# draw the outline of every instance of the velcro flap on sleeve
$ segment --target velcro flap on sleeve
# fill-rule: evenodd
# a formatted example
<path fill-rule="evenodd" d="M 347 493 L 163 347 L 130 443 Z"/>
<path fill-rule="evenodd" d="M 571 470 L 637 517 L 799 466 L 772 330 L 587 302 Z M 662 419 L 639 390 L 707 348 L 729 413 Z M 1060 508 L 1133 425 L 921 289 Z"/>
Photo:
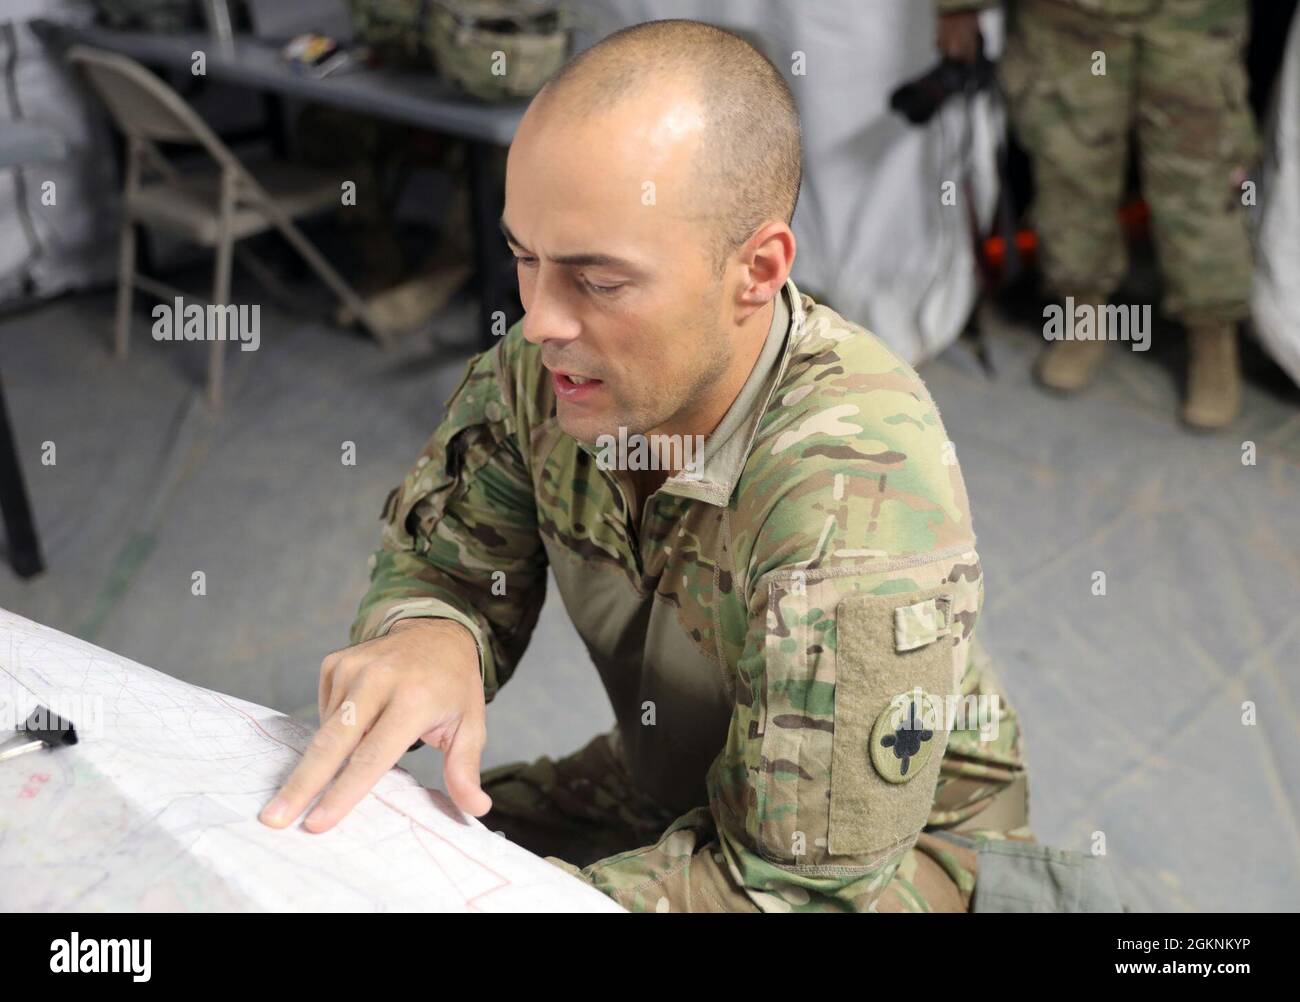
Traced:
<path fill-rule="evenodd" d="M 890 595 L 852 594 L 838 604 L 836 622 L 837 641 L 829 836 L 829 851 L 834 855 L 877 854 L 917 835 L 929 814 L 947 741 L 945 702 L 954 689 L 953 644 L 940 630 L 951 604 L 950 585 Z M 901 612 L 904 629 L 901 643 L 897 631 Z"/>

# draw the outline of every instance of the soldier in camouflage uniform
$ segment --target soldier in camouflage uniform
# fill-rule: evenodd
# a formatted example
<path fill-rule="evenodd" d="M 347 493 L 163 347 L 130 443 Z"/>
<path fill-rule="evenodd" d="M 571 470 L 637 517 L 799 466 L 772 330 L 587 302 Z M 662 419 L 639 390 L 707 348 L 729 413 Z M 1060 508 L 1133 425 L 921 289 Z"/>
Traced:
<path fill-rule="evenodd" d="M 964 485 L 936 408 L 918 376 L 877 338 L 803 295 L 788 280 L 757 366 L 706 448 L 702 477 L 670 477 L 648 503 L 640 527 L 627 517 L 635 485 L 626 471 L 600 469 L 598 450 L 559 429 L 550 377 L 518 323 L 495 349 L 474 357 L 439 429 L 385 509 L 384 544 L 351 638 L 357 644 L 411 615 L 439 615 L 463 623 L 478 642 L 487 700 L 509 679 L 543 604 L 548 564 L 614 704 L 618 727 L 567 759 L 501 767 L 482 778 L 495 807 L 484 822 L 536 852 L 583 867 L 583 876 L 630 908 L 865 909 L 875 904 L 902 863 L 928 877 L 935 860 L 911 845 L 926 823 L 953 827 L 977 814 L 1023 773 L 1016 717 L 1003 696 L 996 741 L 981 741 L 978 728 L 933 734 L 926 763 L 899 782 L 881 775 L 868 756 L 869 731 L 900 693 L 1001 695 L 985 665 L 969 656 L 983 588 Z M 940 613 L 908 637 L 895 634 L 895 620 L 910 610 Z M 924 898 L 901 876 L 893 889 L 902 903 L 923 906 Z"/>
<path fill-rule="evenodd" d="M 341 697 L 325 696 L 331 671 L 357 673 L 358 657 L 431 619 L 472 640 L 484 700 L 489 702 L 510 678 L 534 631 L 552 569 L 567 609 L 600 675 L 617 720 L 613 731 L 559 761 L 511 764 L 484 773 L 480 790 L 492 799 L 483 822 L 637 911 L 946 911 L 1107 906 L 1078 892 L 1095 886 L 1095 860 L 1034 844 L 1027 826 L 1026 781 L 1019 724 L 973 638 L 984 588 L 962 473 L 933 400 L 915 372 L 876 337 L 814 301 L 788 278 L 794 243 L 786 222 L 768 219 L 737 252 L 749 261 L 742 274 L 766 275 L 750 315 L 753 366 L 743 370 L 710 422 L 699 462 L 672 461 L 649 474 L 636 462 L 609 462 L 609 442 L 575 430 L 609 412 L 634 411 L 635 381 L 672 393 L 671 358 L 620 379 L 617 356 L 581 365 L 600 384 L 585 391 L 585 407 L 557 359 L 580 365 L 559 343 L 577 332 L 581 316 L 592 336 L 575 338 L 589 358 L 601 342 L 637 329 L 629 352 L 662 335 L 636 314 L 637 291 L 621 301 L 616 322 L 597 280 L 565 269 L 618 270 L 599 252 L 541 266 L 520 240 L 579 225 L 574 219 L 608 193 L 616 203 L 593 217 L 596 229 L 633 234 L 640 220 L 659 238 L 677 224 L 673 215 L 686 188 L 662 161 L 652 167 L 665 124 L 700 120 L 658 77 L 606 119 L 582 103 L 584 93 L 602 99 L 600 61 L 592 92 L 556 90 L 559 112 L 538 100 L 512 145 L 506 197 L 507 236 L 520 259 L 521 297 L 528 313 L 491 349 L 475 356 L 452 394 L 444 418 L 403 482 L 388 495 L 371 585 L 350 633 L 356 655 L 331 655 L 322 671 L 323 720 Z M 691 22 L 654 22 L 631 30 L 624 46 L 670 41 L 677 58 L 692 45 L 718 59 L 749 109 L 763 102 L 737 81 L 779 72 L 731 34 Z M 1020 859 L 1058 876 L 1053 889 L 997 879 L 980 884 L 987 860 L 1000 873 Z M 653 217 L 631 207 L 643 169 L 660 184 Z M 282 824 L 305 806 L 317 786 L 293 779 L 290 807 L 266 812 Z M 611 48 L 610 67 L 656 65 L 655 54 Z M 357 745 L 331 724 L 323 746 Z M 659 253 L 704 260 L 665 239 Z M 593 161 L 593 177 L 559 156 Z M 477 789 L 456 802 L 487 805 Z M 386 656 L 371 678 L 397 670 Z M 630 280 L 647 297 L 655 279 Z"/>
<path fill-rule="evenodd" d="M 1249 26 L 1246 0 L 1009 0 L 1007 45 L 999 70 L 1012 121 L 1032 159 L 1037 192 L 1034 210 L 1046 279 L 1052 292 L 1080 304 L 1104 305 L 1127 271 L 1125 247 L 1116 214 L 1126 178 L 1130 132 L 1135 130 L 1144 195 L 1151 207 L 1166 313 L 1184 323 L 1189 335 L 1189 368 L 1183 418 L 1191 427 L 1214 428 L 1231 423 L 1239 408 L 1240 388 L 1236 325 L 1248 315 L 1251 251 L 1243 214 L 1243 183 L 1257 149 L 1241 55 Z M 1071 393 L 1088 385 L 1105 355 L 1104 340 L 1059 340 L 1048 346 L 1037 369 L 1040 380 L 1054 390 Z M 938 0 L 940 49 L 961 59 L 973 56 L 974 11 L 996 0 Z"/>

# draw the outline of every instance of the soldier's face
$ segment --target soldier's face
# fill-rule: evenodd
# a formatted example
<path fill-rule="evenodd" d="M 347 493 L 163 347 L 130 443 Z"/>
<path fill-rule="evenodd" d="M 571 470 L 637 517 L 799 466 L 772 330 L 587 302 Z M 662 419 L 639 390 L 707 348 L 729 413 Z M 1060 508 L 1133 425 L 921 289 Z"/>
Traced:
<path fill-rule="evenodd" d="M 656 107 L 585 122 L 556 124 L 527 115 L 509 152 L 503 225 L 517 262 L 525 338 L 538 346 L 556 393 L 558 421 L 565 432 L 587 444 L 624 426 L 629 434 L 694 434 L 732 360 L 726 282 L 712 268 L 709 221 L 692 215 L 690 152 L 703 122 L 682 106 L 660 101 Z"/>

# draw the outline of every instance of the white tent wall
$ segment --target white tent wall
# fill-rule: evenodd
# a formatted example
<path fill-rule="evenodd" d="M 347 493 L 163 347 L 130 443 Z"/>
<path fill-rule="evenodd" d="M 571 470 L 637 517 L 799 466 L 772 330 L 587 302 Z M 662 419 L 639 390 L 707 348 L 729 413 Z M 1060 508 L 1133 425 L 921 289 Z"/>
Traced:
<path fill-rule="evenodd" d="M 25 120 L 51 126 L 63 136 L 70 154 L 61 162 L 0 170 L 0 304 L 29 292 L 36 296 L 47 296 L 111 279 L 115 266 L 116 180 L 105 123 L 91 111 L 71 73 L 31 31 L 32 18 L 86 22 L 94 16 L 89 3 L 66 0 L 2 0 L 0 22 L 13 28 L 0 34 L 0 131 L 7 120 Z"/>
<path fill-rule="evenodd" d="M 1256 244 L 1256 263 L 1252 299 L 1254 326 L 1263 346 L 1296 383 L 1300 385 L 1300 14 L 1292 19 L 1284 64 L 1277 80 L 1261 181 Z"/>
<path fill-rule="evenodd" d="M 922 0 L 589 0 L 581 6 L 597 25 L 577 38 L 579 49 L 618 28 L 652 19 L 697 18 L 738 32 L 757 45 L 784 74 L 798 102 L 804 134 L 805 157 L 803 186 L 793 225 L 799 247 L 793 276 L 802 289 L 881 337 L 911 363 L 933 356 L 959 336 L 978 292 L 975 262 L 962 181 L 968 162 L 981 222 L 989 218 L 996 195 L 994 139 L 1000 126 L 986 97 L 969 105 L 954 99 L 926 127 L 912 127 L 888 107 L 889 94 L 901 83 L 920 75 L 936 62 L 933 5 Z M 984 26 L 993 52 L 998 49 L 1000 18 L 985 14 Z M 942 203 L 944 181 L 955 183 L 956 205 Z M 793 76 L 795 53 L 802 52 L 805 72 Z"/>

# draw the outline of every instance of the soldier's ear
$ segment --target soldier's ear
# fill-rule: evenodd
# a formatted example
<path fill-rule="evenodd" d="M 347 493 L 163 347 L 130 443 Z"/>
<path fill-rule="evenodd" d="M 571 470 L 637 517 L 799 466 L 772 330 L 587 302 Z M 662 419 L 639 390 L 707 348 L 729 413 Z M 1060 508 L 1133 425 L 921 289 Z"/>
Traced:
<path fill-rule="evenodd" d="M 741 263 L 747 270 L 750 282 L 746 290 L 757 296 L 763 305 L 780 292 L 791 272 L 797 249 L 795 237 L 789 226 L 783 222 L 772 220 L 755 231 L 742 247 L 739 253 Z"/>

